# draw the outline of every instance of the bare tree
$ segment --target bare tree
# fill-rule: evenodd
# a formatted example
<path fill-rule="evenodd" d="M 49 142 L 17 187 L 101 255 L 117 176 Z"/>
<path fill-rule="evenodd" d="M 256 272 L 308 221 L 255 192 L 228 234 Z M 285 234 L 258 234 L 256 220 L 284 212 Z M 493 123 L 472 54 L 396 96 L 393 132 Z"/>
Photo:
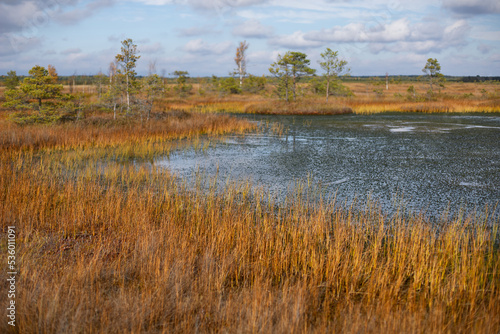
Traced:
<path fill-rule="evenodd" d="M 117 70 L 117 66 L 116 62 L 110 62 L 109 67 L 109 79 L 110 85 L 112 84 L 114 76 L 116 75 Z"/>
<path fill-rule="evenodd" d="M 155 58 L 154 60 L 150 60 L 148 64 L 148 75 L 151 76 L 157 72 L 156 65 L 157 65 L 157 61 Z"/>
<path fill-rule="evenodd" d="M 246 62 L 247 62 L 245 53 L 249 46 L 249 44 L 245 41 L 239 43 L 239 45 L 236 51 L 236 56 L 234 59 L 237 65 L 236 73 L 240 74 L 239 75 L 239 81 L 240 87 L 242 87 L 243 81 L 243 79 L 246 74 Z"/>

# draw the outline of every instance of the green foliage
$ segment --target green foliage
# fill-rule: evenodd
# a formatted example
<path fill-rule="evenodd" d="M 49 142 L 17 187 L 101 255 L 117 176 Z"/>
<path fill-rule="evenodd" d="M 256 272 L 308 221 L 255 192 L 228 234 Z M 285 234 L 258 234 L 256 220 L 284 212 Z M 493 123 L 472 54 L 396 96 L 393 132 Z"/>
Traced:
<path fill-rule="evenodd" d="M 8 119 L 12 122 L 19 125 L 42 124 L 52 124 L 59 123 L 76 119 L 76 116 L 78 112 L 78 109 L 74 103 L 70 102 L 65 103 L 56 105 L 43 105 L 41 109 L 37 111 L 22 111 L 16 112 L 9 114 Z"/>
<path fill-rule="evenodd" d="M 4 92 L 4 96 L 6 100 L 6 102 L 2 105 L 7 108 L 23 109 L 31 107 L 27 102 L 26 94 L 22 91 L 19 89 L 9 89 Z"/>
<path fill-rule="evenodd" d="M 441 74 L 441 67 L 439 63 L 436 58 L 429 58 L 426 64 L 422 70 L 422 71 L 425 75 L 426 76 L 430 86 L 429 94 L 429 98 L 433 96 L 433 85 L 438 84 L 442 89 L 444 86 L 444 82 L 446 81 L 443 74 Z"/>
<path fill-rule="evenodd" d="M 54 84 L 54 77 L 50 75 L 48 71 L 43 67 L 36 65 L 29 72 L 30 76 L 25 78 L 24 79 L 19 88 L 17 88 L 17 84 L 19 81 L 14 71 L 9 72 L 8 88 L 4 94 L 6 101 L 3 105 L 4 107 L 20 109 L 27 109 L 35 107 L 28 102 L 34 99 L 38 101 L 37 108 L 41 109 L 43 100 L 56 98 L 61 96 L 62 85 Z"/>
<path fill-rule="evenodd" d="M 248 92 L 253 94 L 257 94 L 261 93 L 265 90 L 265 86 L 267 82 L 267 80 L 265 76 L 257 77 L 258 76 L 249 75 L 243 82 L 243 91 Z"/>
<path fill-rule="evenodd" d="M 349 97 L 354 96 L 353 92 L 338 79 L 333 81 L 329 85 L 329 91 L 328 96 L 344 97 Z M 327 80 L 320 80 L 316 77 L 311 80 L 310 84 L 311 90 L 314 94 L 322 95 L 326 95 L 327 85 Z"/>
<path fill-rule="evenodd" d="M 216 77 L 218 76 L 213 75 L 210 80 L 208 87 L 209 87 L 210 91 L 214 92 L 218 92 L 222 95 L 229 94 L 241 94 L 242 90 L 240 86 L 238 81 L 233 77 L 221 78 Z"/>
<path fill-rule="evenodd" d="M 20 80 L 15 71 L 10 71 L 7 73 L 7 77 L 4 81 L 4 83 L 6 87 L 8 90 L 12 90 L 16 89 L 19 84 Z"/>
<path fill-rule="evenodd" d="M 284 61 L 280 54 L 276 62 L 272 63 L 270 69 L 269 67 L 269 72 L 273 75 L 278 79 L 278 83 L 277 83 L 275 92 L 280 100 L 282 99 L 289 103 L 289 89 L 291 81 L 291 75 L 290 68 L 289 64 Z"/>
<path fill-rule="evenodd" d="M 275 90 L 274 92 L 278 97 L 280 100 L 284 100 L 286 102 L 290 102 L 289 92 L 290 88 L 290 79 L 288 76 L 284 76 L 280 78 L 275 86 Z"/>
<path fill-rule="evenodd" d="M 240 94 L 242 91 L 237 80 L 233 77 L 227 77 L 229 78 L 225 78 L 219 79 L 219 86 L 218 88 L 219 92 L 227 94 Z"/>
<path fill-rule="evenodd" d="M 293 96 L 293 100 L 296 101 L 296 83 L 304 76 L 308 76 L 314 74 L 315 70 L 309 67 L 310 61 L 305 53 L 288 51 L 284 56 L 278 55 L 277 61 L 271 64 L 269 70 L 271 74 L 278 78 L 279 81 L 276 92 L 280 98 L 284 98 L 288 103 L 289 99 L 289 90 L 292 89 Z"/>
<path fill-rule="evenodd" d="M 326 102 L 330 94 L 330 88 L 329 90 L 330 82 L 334 84 L 338 79 L 340 75 L 349 75 L 350 70 L 347 66 L 347 61 L 338 58 L 338 51 L 334 51 L 328 48 L 321 54 L 323 61 L 318 62 L 324 71 L 323 75 L 326 79 L 326 87 L 324 90 L 326 94 Z"/>
<path fill-rule="evenodd" d="M 107 90 L 101 97 L 101 102 L 108 108 L 113 109 L 114 119 L 116 119 L 117 112 L 117 108 L 120 103 L 120 97 L 122 96 L 124 80 L 123 79 L 123 74 L 119 73 L 115 73 L 111 78 L 110 84 Z"/>
<path fill-rule="evenodd" d="M 130 96 L 136 93 L 138 89 L 138 84 L 136 79 L 136 75 L 135 69 L 137 60 L 141 57 L 136 54 L 138 53 L 137 46 L 133 42 L 131 38 L 122 41 L 121 53 L 116 55 L 115 58 L 117 64 L 119 68 L 117 72 L 125 81 L 123 87 L 127 100 L 127 111 L 130 111 Z"/>
<path fill-rule="evenodd" d="M 421 95 L 417 94 L 415 87 L 412 85 L 410 85 L 407 90 L 407 92 L 406 99 L 409 101 L 414 101 L 423 102 L 426 100 L 425 95 Z"/>
<path fill-rule="evenodd" d="M 109 82 L 109 78 L 101 72 L 100 71 L 97 75 L 93 76 L 92 81 L 95 87 L 98 94 L 98 97 L 100 100 L 104 93 L 104 89 L 105 87 Z"/>
<path fill-rule="evenodd" d="M 141 80 L 142 93 L 142 97 L 139 102 L 139 108 L 142 112 L 141 113 L 141 117 L 145 113 L 148 120 L 153 107 L 154 102 L 164 91 L 164 87 L 163 80 L 157 74 L 153 74 L 145 77 Z"/>
<path fill-rule="evenodd" d="M 376 88 L 378 89 L 374 89 L 373 91 L 378 98 L 379 98 L 383 97 L 384 93 L 382 88 Z"/>
<path fill-rule="evenodd" d="M 180 97 L 184 97 L 188 95 L 192 90 L 192 85 L 187 83 L 187 79 L 189 78 L 189 73 L 186 71 L 180 71 L 176 70 L 178 71 L 174 71 L 173 75 L 177 77 L 176 80 L 177 86 L 173 89 L 178 93 Z"/>
<path fill-rule="evenodd" d="M 36 65 L 29 72 L 30 76 L 25 78 L 20 86 L 20 90 L 24 93 L 27 99 L 34 99 L 38 100 L 38 106 L 40 110 L 42 106 L 42 100 L 47 99 L 55 98 L 60 96 L 63 86 L 59 84 L 54 84 L 54 79 L 45 68 L 40 66 Z"/>

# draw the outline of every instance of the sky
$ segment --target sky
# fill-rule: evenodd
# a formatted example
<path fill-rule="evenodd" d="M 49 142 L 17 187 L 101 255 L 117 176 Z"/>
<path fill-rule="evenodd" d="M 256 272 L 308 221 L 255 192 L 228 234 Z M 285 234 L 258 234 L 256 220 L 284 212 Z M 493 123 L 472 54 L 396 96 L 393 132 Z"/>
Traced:
<path fill-rule="evenodd" d="M 320 54 L 327 48 L 338 51 L 341 58 L 347 60 L 353 76 L 368 75 L 420 75 L 428 58 L 436 58 L 441 65 L 441 72 L 446 75 L 463 76 L 500 76 L 500 0 L 421 0 L 417 1 L 397 0 L 293 0 L 289 1 L 269 0 L 0 0 L 0 76 L 13 69 L 20 75 L 27 75 L 30 67 L 53 65 L 60 75 L 108 73 L 109 65 L 120 51 L 121 41 L 130 37 L 137 46 L 141 57 L 137 63 L 137 73 L 145 76 L 153 63 L 159 75 L 169 75 L 177 70 L 189 71 L 190 76 L 228 76 L 236 67 L 234 59 L 238 43 L 245 40 L 250 44 L 247 53 L 247 72 L 254 75 L 269 75 L 270 64 L 287 51 L 299 51 L 307 54 L 313 68 L 319 69 Z"/>

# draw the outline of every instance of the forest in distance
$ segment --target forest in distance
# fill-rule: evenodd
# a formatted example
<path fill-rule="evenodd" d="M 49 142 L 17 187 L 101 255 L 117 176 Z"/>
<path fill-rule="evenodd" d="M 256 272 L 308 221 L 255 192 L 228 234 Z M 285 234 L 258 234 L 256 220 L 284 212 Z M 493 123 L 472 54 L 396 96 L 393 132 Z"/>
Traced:
<path fill-rule="evenodd" d="M 8 254 L 15 242 L 11 273 L 1 270 L 2 290 L 0 305 L 14 305 L 14 314 L 0 322 L 1 333 L 236 333 L 496 333 L 500 331 L 500 227 L 497 202 L 470 210 L 443 211 L 430 218 L 423 210 L 408 211 L 402 206 L 387 214 L 374 197 L 358 203 L 337 201 L 308 179 L 295 180 L 294 188 L 278 197 L 267 188 L 254 186 L 250 181 L 229 179 L 221 186 L 212 175 L 180 176 L 157 162 L 191 152 L 205 159 L 232 135 L 240 142 L 262 133 L 280 149 L 294 155 L 301 142 L 290 136 L 279 117 L 298 127 L 312 127 L 309 116 L 330 120 L 353 116 L 348 121 L 391 114 L 432 118 L 435 114 L 483 119 L 469 130 L 468 122 L 455 132 L 441 128 L 441 123 L 418 134 L 422 147 L 445 137 L 467 146 L 474 159 L 486 154 L 484 167 L 464 174 L 497 173 L 499 146 L 495 140 L 479 141 L 481 132 L 475 132 L 468 138 L 460 134 L 479 130 L 493 138 L 500 125 L 500 83 L 496 77 L 445 77 L 436 58 L 428 58 L 420 76 L 349 77 L 349 65 L 336 50 L 326 49 L 319 64 L 313 67 L 305 53 L 290 51 L 278 56 L 266 76 L 251 76 L 246 69 L 247 42 L 241 42 L 235 52 L 235 69 L 228 77 L 191 77 L 185 68 L 158 75 L 155 63 L 149 63 L 149 75 L 140 76 L 135 72 L 141 48 L 126 38 L 106 74 L 59 76 L 55 66 L 34 65 L 25 77 L 11 71 L 0 79 L 0 188 L 1 254 Z M 383 131 L 405 143 L 388 155 L 412 154 L 418 164 L 431 162 L 402 149 L 412 144 L 405 121 L 400 127 L 380 130 L 360 123 L 357 129 L 337 124 L 337 128 L 347 131 Z M 347 145 L 357 138 L 334 138 L 354 163 L 368 163 Z M 388 141 L 369 149 L 382 154 L 393 148 Z M 461 172 L 451 160 L 449 175 Z M 383 160 L 374 153 L 370 162 Z M 341 151 L 332 150 L 333 162 Z M 391 167 L 380 164 L 376 172 Z"/>

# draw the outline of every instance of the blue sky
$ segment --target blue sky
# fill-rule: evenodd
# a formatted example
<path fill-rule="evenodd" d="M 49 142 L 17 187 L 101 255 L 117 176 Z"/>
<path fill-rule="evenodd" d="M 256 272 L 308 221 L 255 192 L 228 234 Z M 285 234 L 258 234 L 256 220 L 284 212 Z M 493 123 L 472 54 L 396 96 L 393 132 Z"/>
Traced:
<path fill-rule="evenodd" d="M 92 0 L 0 0 L 0 74 L 5 74 L 10 70 L 16 70 L 18 74 L 26 74 L 33 65 L 54 65 L 60 75 L 108 73 L 108 66 L 120 49 L 120 41 L 131 37 L 138 46 L 141 57 L 137 65 L 138 74 L 146 74 L 150 63 L 156 63 L 157 73 L 167 75 L 177 70 L 188 70 L 191 76 L 227 75 L 236 68 L 233 60 L 238 42 L 245 40 L 251 45 L 247 52 L 249 73 L 257 75 L 268 74 L 269 65 L 288 50 L 305 52 L 308 56 L 313 67 L 318 68 L 319 54 L 327 47 L 339 51 L 340 56 L 348 61 L 352 75 L 420 74 L 428 57 L 437 58 L 441 65 L 443 74 L 462 75 L 500 76 L 500 0 L 421 0 L 417 2 L 398 0 L 383 1 L 375 0 L 295 0 L 289 1 L 267 0 Z"/>

